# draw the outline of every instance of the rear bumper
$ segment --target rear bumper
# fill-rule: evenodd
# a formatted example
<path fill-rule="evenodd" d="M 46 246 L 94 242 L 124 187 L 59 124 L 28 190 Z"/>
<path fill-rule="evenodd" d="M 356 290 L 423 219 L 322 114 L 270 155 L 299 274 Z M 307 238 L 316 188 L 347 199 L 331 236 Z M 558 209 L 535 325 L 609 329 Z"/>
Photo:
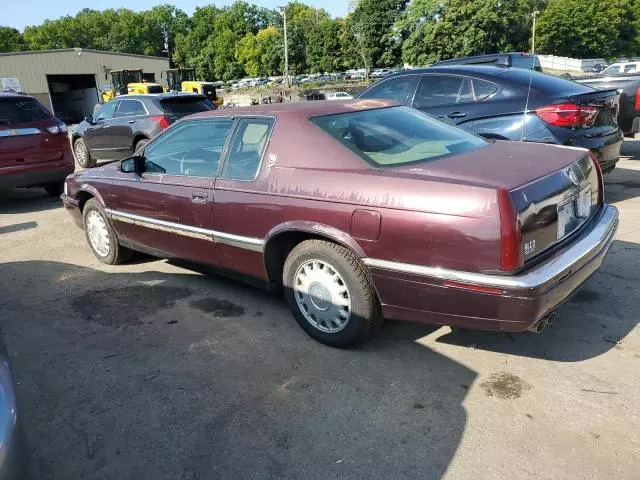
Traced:
<path fill-rule="evenodd" d="M 23 165 L 0 168 L 0 188 L 24 187 L 37 186 L 60 182 L 64 180 L 66 176 L 74 172 L 74 162 L 70 149 L 64 155 L 62 159 L 56 161 L 46 162 L 28 165 Z"/>
<path fill-rule="evenodd" d="M 603 171 L 607 171 L 613 169 L 619 160 L 621 148 L 624 140 L 624 136 L 622 130 L 618 130 L 615 134 L 609 135 L 602 137 L 590 138 L 582 137 L 576 139 L 573 145 L 579 147 L 588 148 L 595 154 Z"/>
<path fill-rule="evenodd" d="M 383 311 L 386 317 L 402 320 L 439 324 L 486 330 L 509 331 L 523 331 L 564 302 L 597 271 L 602 264 L 615 236 L 618 224 L 618 210 L 612 206 L 605 206 L 591 224 L 590 229 L 584 232 L 569 246 L 544 262 L 521 274 L 510 276 L 475 273 L 412 265 L 368 258 L 363 261 L 370 269 L 383 306 Z M 444 282 L 453 282 L 471 287 L 477 286 L 498 289 L 500 294 L 477 292 L 466 288 L 446 286 Z"/>

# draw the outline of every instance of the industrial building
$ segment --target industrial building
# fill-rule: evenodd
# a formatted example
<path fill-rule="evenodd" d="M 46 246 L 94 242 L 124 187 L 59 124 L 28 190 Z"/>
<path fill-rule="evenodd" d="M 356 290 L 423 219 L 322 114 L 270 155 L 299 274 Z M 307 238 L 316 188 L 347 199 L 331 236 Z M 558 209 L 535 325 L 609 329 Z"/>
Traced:
<path fill-rule="evenodd" d="M 165 83 L 164 73 L 169 67 L 168 58 L 92 50 L 77 48 L 67 49 L 6 53 L 0 54 L 0 77 L 17 78 L 21 91 L 37 98 L 59 118 L 68 123 L 75 123 L 93 112 L 93 108 L 99 100 L 99 93 L 106 85 L 111 83 L 110 71 L 143 69 L 145 81 Z"/>

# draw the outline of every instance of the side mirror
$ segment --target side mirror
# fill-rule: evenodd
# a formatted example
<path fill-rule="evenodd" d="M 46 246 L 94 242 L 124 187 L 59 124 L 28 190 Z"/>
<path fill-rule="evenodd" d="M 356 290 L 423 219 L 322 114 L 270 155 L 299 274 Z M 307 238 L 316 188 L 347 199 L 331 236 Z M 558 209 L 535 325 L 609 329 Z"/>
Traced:
<path fill-rule="evenodd" d="M 124 173 L 133 173 L 140 174 L 144 172 L 145 160 L 143 156 L 136 155 L 136 156 L 125 159 L 120 162 L 120 170 Z"/>
<path fill-rule="evenodd" d="M 88 124 L 93 125 L 95 124 L 93 116 L 89 115 L 90 116 L 86 116 L 84 120 L 88 123 Z"/>

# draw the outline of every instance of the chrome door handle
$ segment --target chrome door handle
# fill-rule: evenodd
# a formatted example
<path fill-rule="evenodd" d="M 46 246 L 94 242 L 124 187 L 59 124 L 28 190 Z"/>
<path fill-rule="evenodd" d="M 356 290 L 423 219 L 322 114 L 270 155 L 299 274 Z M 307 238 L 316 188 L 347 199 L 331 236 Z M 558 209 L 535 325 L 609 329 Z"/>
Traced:
<path fill-rule="evenodd" d="M 207 199 L 207 196 L 194 193 L 192 195 L 192 202 L 201 204 L 206 203 Z"/>
<path fill-rule="evenodd" d="M 128 123 L 131 124 L 135 123 L 136 120 L 129 120 Z"/>
<path fill-rule="evenodd" d="M 446 116 L 452 119 L 462 118 L 466 117 L 466 113 L 460 112 L 453 112 L 449 114 Z"/>

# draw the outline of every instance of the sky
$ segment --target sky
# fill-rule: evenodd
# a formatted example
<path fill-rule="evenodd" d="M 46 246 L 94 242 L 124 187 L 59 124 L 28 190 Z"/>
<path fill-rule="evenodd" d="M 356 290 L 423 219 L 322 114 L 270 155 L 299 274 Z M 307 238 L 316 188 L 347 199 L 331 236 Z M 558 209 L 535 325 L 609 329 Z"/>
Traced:
<path fill-rule="evenodd" d="M 212 3 L 219 7 L 231 4 L 234 0 L 137 0 L 127 2 L 123 0 L 94 0 L 90 2 L 83 0 L 65 0 L 61 2 L 49 0 L 22 0 L 10 9 L 3 8 L 0 20 L 0 25 L 13 27 L 22 30 L 29 25 L 37 25 L 48 19 L 54 19 L 66 15 L 74 15 L 84 8 L 90 8 L 96 10 L 127 8 L 135 10 L 146 10 L 156 5 L 164 3 L 172 4 L 191 15 L 197 6 L 203 6 Z M 332 16 L 345 16 L 348 8 L 348 0 L 301 0 L 302 2 L 317 8 L 321 7 L 328 11 Z M 246 0 L 251 3 L 270 8 L 274 8 L 287 3 L 287 0 Z"/>

